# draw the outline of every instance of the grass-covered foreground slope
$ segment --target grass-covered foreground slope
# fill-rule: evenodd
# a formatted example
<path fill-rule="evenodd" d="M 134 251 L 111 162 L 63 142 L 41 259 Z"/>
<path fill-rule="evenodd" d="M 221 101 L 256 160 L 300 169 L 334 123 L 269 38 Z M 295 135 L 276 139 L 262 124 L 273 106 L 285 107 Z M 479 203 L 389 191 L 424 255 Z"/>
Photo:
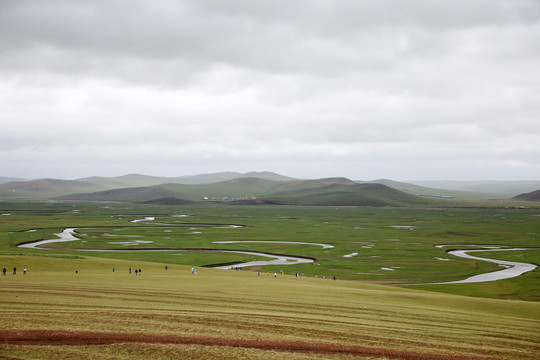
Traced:
<path fill-rule="evenodd" d="M 275 278 L 264 273 L 198 268 L 197 275 L 192 275 L 190 267 L 169 264 L 166 271 L 163 264 L 138 261 L 126 261 L 80 256 L 57 256 L 51 253 L 43 256 L 0 255 L 0 263 L 18 267 L 17 275 L 9 274 L 0 278 L 0 355 L 7 359 L 171 359 L 455 359 L 537 359 L 539 349 L 540 303 L 474 298 L 347 281 L 279 275 Z M 129 274 L 129 267 L 142 269 L 142 275 Z M 25 276 L 20 271 L 25 265 L 29 270 Z"/>

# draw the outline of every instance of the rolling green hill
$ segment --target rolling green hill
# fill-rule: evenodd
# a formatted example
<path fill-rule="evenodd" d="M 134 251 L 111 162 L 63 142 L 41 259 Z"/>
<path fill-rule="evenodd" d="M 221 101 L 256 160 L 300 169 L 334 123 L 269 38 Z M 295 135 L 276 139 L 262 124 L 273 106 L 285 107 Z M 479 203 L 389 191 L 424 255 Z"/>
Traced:
<path fill-rule="evenodd" d="M 136 174 L 131 174 L 115 177 L 90 177 L 74 180 L 46 179 L 0 183 L 0 199 L 42 200 L 46 199 L 106 201 L 145 202 L 163 199 L 164 203 L 179 203 L 185 201 L 237 201 L 237 204 L 248 203 L 299 204 L 306 205 L 341 205 L 392 206 L 431 204 L 446 202 L 458 203 L 485 202 L 494 200 L 509 199 L 510 195 L 495 193 L 426 187 L 414 184 L 384 179 L 368 181 L 354 181 L 341 177 L 305 180 L 295 179 L 270 172 L 249 172 L 244 174 L 235 172 L 222 172 L 216 173 L 174 177 L 159 177 Z M 504 190 L 512 186 L 516 189 L 526 186 L 532 186 L 536 182 L 491 182 L 492 187 L 506 184 Z M 450 182 L 455 187 L 466 188 L 466 184 L 473 186 L 473 182 Z M 480 186 L 482 182 L 475 182 L 474 186 Z M 438 182 L 443 186 L 447 182 Z M 518 198 L 511 200 L 523 200 Z M 437 198 L 442 196 L 446 199 Z"/>
<path fill-rule="evenodd" d="M 408 183 L 432 188 L 454 190 L 460 191 L 479 192 L 497 194 L 504 194 L 509 195 L 506 197 L 514 196 L 519 194 L 536 190 L 540 188 L 540 181 L 536 180 L 508 181 L 456 181 L 442 180 L 440 181 L 408 181 Z"/>
<path fill-rule="evenodd" d="M 540 201 L 540 190 L 536 190 L 536 191 L 521 194 L 514 197 L 514 199 L 520 200 L 531 201 Z"/>
<path fill-rule="evenodd" d="M 272 172 L 264 171 L 262 172 L 250 172 L 246 173 L 230 172 L 222 172 L 206 174 L 183 176 L 175 178 L 174 177 L 175 181 L 170 181 L 175 183 L 190 184 L 206 184 L 219 182 L 241 178 L 258 178 L 267 180 L 280 181 L 288 181 L 293 180 L 293 178 L 274 173 Z"/>
<path fill-rule="evenodd" d="M 240 178 L 222 182 L 209 184 L 166 184 L 144 187 L 126 188 L 88 193 L 73 194 L 59 197 L 58 199 L 67 200 L 113 201 L 144 202 L 162 198 L 173 198 L 194 201 L 201 201 L 205 198 L 211 199 L 215 198 L 220 200 L 224 198 L 247 197 L 251 197 L 256 196 L 273 188 L 279 182 L 254 178 Z"/>
<path fill-rule="evenodd" d="M 104 190 L 106 187 L 86 181 L 74 180 L 44 179 L 39 180 L 25 181 L 19 181 L 4 183 L 0 184 L 0 198 L 36 199 L 45 199 L 66 194 Z"/>
<path fill-rule="evenodd" d="M 101 186 L 111 189 L 117 188 L 138 187 L 157 185 L 172 182 L 171 178 L 150 176 L 138 174 L 128 174 L 123 176 L 113 177 L 102 177 L 96 176 L 79 179 L 77 180 L 90 182 L 95 184 Z"/>
<path fill-rule="evenodd" d="M 433 204 L 435 200 L 422 198 L 394 189 L 382 184 L 360 184 L 345 178 L 331 178 L 315 180 L 293 180 L 288 182 L 267 180 L 256 178 L 238 178 L 231 180 L 210 184 L 187 185 L 183 184 L 164 184 L 155 186 L 118 189 L 89 193 L 74 194 L 62 196 L 57 199 L 66 200 L 115 201 L 138 202 L 147 202 L 165 198 L 172 199 L 194 201 L 233 201 L 260 200 L 267 203 L 308 205 L 355 206 L 395 206 Z"/>
<path fill-rule="evenodd" d="M 253 177 L 275 181 L 282 181 L 292 179 L 281 175 L 269 172 L 252 172 L 244 174 L 232 172 L 222 173 L 206 174 L 183 177 L 159 177 L 136 174 L 131 174 L 115 177 L 103 177 L 95 176 L 74 180 L 44 179 L 24 181 L 16 181 L 0 182 L 0 199 L 35 199 L 39 200 L 48 199 L 64 195 L 95 192 L 119 189 L 137 188 L 137 190 L 123 190 L 118 195 L 122 201 L 128 201 L 141 188 L 169 184 L 207 184 L 221 182 L 225 180 L 247 178 Z M 165 190 L 145 190 L 141 196 L 143 201 L 156 199 L 152 192 L 161 192 L 164 197 L 174 196 Z M 201 190 L 197 196 L 187 196 L 192 200 L 198 200 L 204 196 L 205 191 Z M 103 194 L 106 199 L 115 192 Z"/>
<path fill-rule="evenodd" d="M 339 179 L 338 182 L 332 182 L 327 179 L 319 181 L 307 181 L 294 184 L 293 188 L 285 189 L 284 185 L 261 198 L 285 204 L 318 205 L 341 206 L 398 206 L 419 204 L 434 203 L 429 200 L 420 198 L 389 187 L 382 184 L 358 184 L 352 181 L 348 182 Z"/>
<path fill-rule="evenodd" d="M 502 193 L 481 191 L 472 189 L 470 190 L 463 190 L 449 189 L 438 187 L 432 187 L 422 186 L 411 183 L 394 181 L 387 179 L 377 179 L 379 180 L 365 181 L 356 181 L 360 183 L 378 183 L 386 185 L 390 187 L 413 195 L 422 194 L 428 196 L 451 196 L 457 201 L 471 202 L 491 200 L 494 199 L 505 199 L 509 197 L 509 195 Z"/>
<path fill-rule="evenodd" d="M 111 189 L 115 188 L 138 187 L 158 185 L 171 183 L 180 184 L 207 184 L 221 182 L 238 178 L 257 178 L 276 181 L 285 181 L 292 180 L 292 178 L 281 175 L 271 172 L 263 171 L 265 172 L 250 172 L 246 173 L 230 172 L 224 172 L 184 176 L 174 177 L 160 177 L 137 174 L 131 174 L 115 177 L 97 177 L 97 176 L 79 179 L 78 180 L 90 182 Z"/>
<path fill-rule="evenodd" d="M 0 176 L 0 183 L 4 183 L 16 181 L 28 181 L 28 179 L 17 178 L 7 177 Z"/>

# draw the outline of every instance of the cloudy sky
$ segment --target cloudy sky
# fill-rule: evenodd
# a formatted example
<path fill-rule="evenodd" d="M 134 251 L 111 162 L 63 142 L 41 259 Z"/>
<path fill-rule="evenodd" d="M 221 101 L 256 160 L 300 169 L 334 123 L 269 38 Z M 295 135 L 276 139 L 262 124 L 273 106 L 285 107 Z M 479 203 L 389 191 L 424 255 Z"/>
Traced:
<path fill-rule="evenodd" d="M 540 179 L 540 2 L 536 0 L 457 0 L 447 1 L 415 0 L 313 0 L 309 1 L 201 0 L 142 1 L 0 0 L 0 176 L 31 178 L 50 177 L 72 179 L 93 175 L 112 176 L 134 173 L 161 176 L 175 176 L 222 171 L 272 171 L 291 176 L 307 178 L 343 176 L 358 180 L 386 178 L 397 180 L 430 179 L 485 180 Z"/>

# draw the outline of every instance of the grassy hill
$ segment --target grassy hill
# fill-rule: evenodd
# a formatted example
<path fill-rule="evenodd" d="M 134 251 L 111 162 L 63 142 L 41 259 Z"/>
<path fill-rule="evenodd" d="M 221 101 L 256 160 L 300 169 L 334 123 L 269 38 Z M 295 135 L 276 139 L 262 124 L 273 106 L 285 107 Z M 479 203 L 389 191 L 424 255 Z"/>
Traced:
<path fill-rule="evenodd" d="M 118 189 L 139 188 L 135 190 L 123 190 L 112 196 L 113 192 L 107 192 L 103 194 L 96 194 L 96 197 L 106 200 L 111 196 L 125 202 L 143 188 L 167 184 L 209 184 L 237 178 L 249 178 L 253 177 L 265 180 L 280 181 L 292 179 L 281 175 L 269 172 L 254 172 L 243 174 L 231 172 L 224 173 L 206 174 L 184 177 L 159 177 L 136 174 L 131 174 L 115 177 L 88 177 L 75 180 L 46 179 L 23 181 L 0 182 L 0 199 L 48 199 L 64 195 L 97 192 Z M 143 191 L 137 199 L 143 201 L 157 199 L 152 193 L 161 193 L 161 197 L 174 196 L 166 189 L 152 189 Z M 203 191 L 195 197 L 187 195 L 187 199 L 198 200 L 204 196 Z M 9 181 L 10 178 L 3 178 Z M 196 192 L 195 188 L 191 189 Z"/>
<path fill-rule="evenodd" d="M 210 199 L 227 197 L 232 198 L 242 196 L 255 196 L 276 186 L 277 182 L 273 181 L 253 178 L 240 178 L 227 181 L 209 184 L 195 184 L 191 185 L 171 183 L 145 187 L 127 188 L 88 193 L 73 194 L 60 197 L 57 199 L 70 200 L 111 201 L 142 202 L 146 202 L 157 199 L 164 198 L 171 198 L 182 199 L 192 201 L 201 201 L 206 197 Z"/>
<path fill-rule="evenodd" d="M 257 178 L 276 181 L 285 181 L 292 180 L 292 178 L 270 172 L 250 172 L 246 173 L 230 172 L 223 172 L 175 177 L 159 177 L 136 174 L 131 174 L 115 177 L 91 177 L 79 179 L 80 180 L 90 182 L 109 188 L 141 187 L 172 183 L 179 184 L 207 184 L 220 182 L 240 178 Z"/>
<path fill-rule="evenodd" d="M 514 197 L 514 199 L 521 200 L 529 201 L 533 201 L 540 202 L 540 190 L 536 190 L 536 191 L 531 192 L 518 195 Z"/>
<path fill-rule="evenodd" d="M 504 194 L 509 197 L 514 196 L 519 194 L 536 190 L 540 188 L 540 181 L 536 180 L 510 181 L 457 181 L 443 180 L 441 181 L 409 181 L 408 183 L 426 187 L 451 190 L 474 192 L 497 194 Z"/>
<path fill-rule="evenodd" d="M 4 183 L 0 184 L 0 198 L 42 199 L 50 198 L 66 194 L 78 193 L 82 192 L 97 191 L 105 189 L 106 187 L 93 183 L 85 181 L 73 180 L 45 179 L 39 179 L 41 180 L 23 181 L 19 181 Z"/>
<path fill-rule="evenodd" d="M 49 256 L 0 256 L 1 263 L 19 268 L 28 267 L 28 274 L 8 275 L 1 278 L 0 353 L 7 359 L 64 359 L 68 358 L 137 360 L 142 359 L 259 359 L 272 360 L 297 359 L 350 359 L 479 360 L 496 359 L 523 360 L 536 359 L 538 354 L 538 321 L 540 310 L 538 303 L 474 298 L 347 281 L 279 275 L 275 277 L 253 272 L 208 269 L 200 268 L 197 275 L 191 275 L 190 267 L 152 263 L 75 256 L 62 258 Z M 142 268 L 141 276 L 127 272 L 130 267 Z"/>
<path fill-rule="evenodd" d="M 111 189 L 117 188 L 136 187 L 140 187 L 156 185 L 171 182 L 170 178 L 164 177 L 157 177 L 138 174 L 128 174 L 123 176 L 113 177 L 101 177 L 97 176 L 84 178 L 77 180 L 90 182 L 100 186 L 105 187 Z"/>
<path fill-rule="evenodd" d="M 17 178 L 7 177 L 0 176 L 0 183 L 3 183 L 17 181 L 28 181 L 28 179 Z"/>
<path fill-rule="evenodd" d="M 358 184 L 352 181 L 348 182 L 341 180 L 337 182 L 332 182 L 324 179 L 320 181 L 309 181 L 292 184 L 294 189 L 288 188 L 283 185 L 261 198 L 288 204 L 317 205 L 344 206 L 397 206 L 433 203 L 429 200 L 420 198 L 389 187 L 382 184 Z"/>
<path fill-rule="evenodd" d="M 272 172 L 265 171 L 261 172 L 250 172 L 246 173 L 230 172 L 221 172 L 215 173 L 184 176 L 176 177 L 174 183 L 191 184 L 206 184 L 220 182 L 240 178 L 258 178 L 267 180 L 278 181 L 288 181 L 293 180 L 293 178 L 274 173 Z"/>
<path fill-rule="evenodd" d="M 136 174 L 131 174 L 115 177 L 90 177 L 74 180 L 46 179 L 0 183 L 0 199 L 56 199 L 137 202 L 154 201 L 165 198 L 164 203 L 178 203 L 184 201 L 200 201 L 204 198 L 213 201 L 236 200 L 240 203 L 258 203 L 262 202 L 280 204 L 396 206 L 430 204 L 446 202 L 456 203 L 492 202 L 510 198 L 510 195 L 487 192 L 487 189 L 510 191 L 532 186 L 538 182 L 424 182 L 428 184 L 447 185 L 455 189 L 445 189 L 422 186 L 415 184 L 383 179 L 368 181 L 354 181 L 340 177 L 306 180 L 295 179 L 270 172 L 249 172 L 245 174 L 234 172 L 215 173 L 176 177 L 159 177 Z M 434 196 L 449 196 L 453 199 L 436 199 L 416 196 L 419 194 Z M 477 191 L 456 190 L 456 188 L 465 189 L 476 189 Z M 491 184 L 489 188 L 481 188 L 487 184 Z M 383 187 L 367 185 L 383 185 Z"/>
<path fill-rule="evenodd" d="M 502 193 L 491 192 L 475 190 L 472 187 L 471 190 L 460 190 L 437 187 L 432 187 L 422 186 L 411 183 L 394 181 L 387 179 L 377 179 L 379 180 L 365 181 L 357 181 L 360 183 L 378 183 L 383 184 L 395 189 L 414 195 L 421 194 L 429 196 L 452 196 L 455 202 L 479 202 L 497 199 L 505 199 L 509 197 L 509 195 Z"/>
<path fill-rule="evenodd" d="M 355 206 L 397 206 L 427 204 L 435 204 L 434 200 L 422 198 L 408 194 L 381 184 L 360 184 L 345 178 L 332 178 L 313 180 L 274 181 L 257 178 L 248 178 L 244 177 L 216 183 L 192 185 L 174 184 L 165 184 L 146 187 L 117 189 L 90 193 L 75 194 L 58 197 L 58 199 L 71 200 L 145 202 L 163 198 L 172 198 L 193 201 L 200 201 L 204 199 L 211 201 L 226 201 L 259 199 L 269 203 L 310 205 Z"/>

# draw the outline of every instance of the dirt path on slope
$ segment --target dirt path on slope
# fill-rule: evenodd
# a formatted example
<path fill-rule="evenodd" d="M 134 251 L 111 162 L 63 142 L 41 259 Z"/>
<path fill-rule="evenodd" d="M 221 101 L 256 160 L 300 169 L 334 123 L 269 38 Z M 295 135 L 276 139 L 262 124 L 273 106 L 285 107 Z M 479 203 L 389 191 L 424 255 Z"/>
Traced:
<path fill-rule="evenodd" d="M 143 334 L 113 333 L 43 330 L 0 330 L 0 343 L 16 345 L 72 345 L 76 346 L 91 345 L 100 345 L 135 342 L 140 343 L 167 344 L 182 344 L 249 348 L 287 352 L 313 353 L 324 354 L 341 354 L 361 356 L 382 357 L 405 360 L 486 360 L 489 358 L 467 355 L 452 354 L 451 355 L 410 351 L 403 351 L 392 349 L 365 347 L 324 342 L 314 342 L 283 340 L 267 340 L 245 339 L 219 338 L 212 337 L 162 334 Z"/>

